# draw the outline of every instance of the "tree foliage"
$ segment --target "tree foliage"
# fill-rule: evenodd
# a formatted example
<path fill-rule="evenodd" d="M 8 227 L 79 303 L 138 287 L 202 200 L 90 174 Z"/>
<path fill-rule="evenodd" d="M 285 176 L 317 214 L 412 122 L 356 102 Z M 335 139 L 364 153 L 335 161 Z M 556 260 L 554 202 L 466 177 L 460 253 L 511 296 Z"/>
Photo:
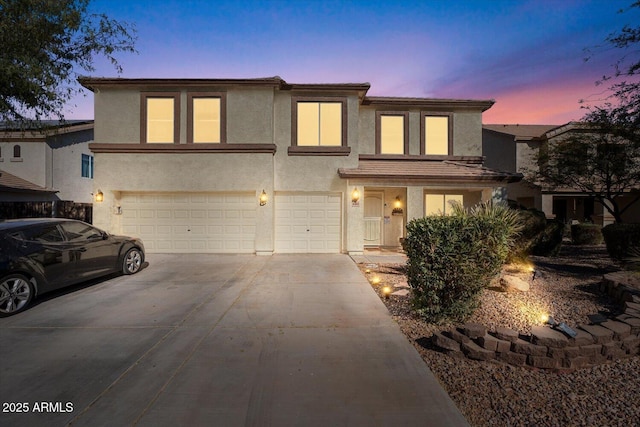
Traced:
<path fill-rule="evenodd" d="M 135 29 L 128 24 L 118 22 L 102 14 L 93 14 L 88 11 L 89 0 L 0 0 L 0 120 L 22 127 L 36 123 L 43 119 L 54 119 L 64 120 L 64 109 L 67 102 L 81 90 L 76 80 L 81 72 L 94 72 L 94 57 L 99 56 L 106 57 L 120 74 L 121 67 L 114 55 L 119 52 L 134 52 Z"/>
<path fill-rule="evenodd" d="M 587 112 L 583 119 L 584 127 L 570 133 L 569 137 L 550 142 L 541 149 L 538 160 L 540 169 L 532 178 L 541 182 L 552 188 L 576 189 L 594 197 L 612 214 L 617 222 L 622 222 L 622 215 L 626 210 L 640 199 L 640 26 L 625 25 L 620 31 L 610 34 L 605 41 L 607 45 L 621 51 L 621 57 L 612 67 L 612 73 L 604 75 L 596 84 L 600 85 L 609 84 L 608 95 L 601 105 L 586 106 Z M 631 204 L 620 204 L 620 198 L 624 195 L 632 195 Z M 627 9 L 619 12 L 626 13 L 640 6 L 640 1 L 636 0 Z"/>

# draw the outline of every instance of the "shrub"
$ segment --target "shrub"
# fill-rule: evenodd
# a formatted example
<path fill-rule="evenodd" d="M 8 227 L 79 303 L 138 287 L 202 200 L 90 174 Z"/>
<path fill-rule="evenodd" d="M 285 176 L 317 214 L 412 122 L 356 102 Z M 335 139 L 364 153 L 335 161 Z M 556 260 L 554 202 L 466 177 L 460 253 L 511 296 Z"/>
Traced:
<path fill-rule="evenodd" d="M 633 254 L 634 248 L 640 247 L 640 224 L 620 224 L 616 223 L 605 226 L 602 230 L 608 253 L 611 258 L 617 261 L 622 261 Z"/>
<path fill-rule="evenodd" d="M 546 226 L 542 233 L 538 235 L 531 247 L 530 252 L 532 255 L 545 256 L 555 256 L 559 253 L 564 235 L 565 227 L 563 222 L 556 220 L 547 220 Z"/>
<path fill-rule="evenodd" d="M 571 224 L 571 238 L 573 243 L 579 245 L 591 245 L 602 244 L 604 240 L 602 233 L 602 229 L 599 225 L 586 223 L 580 223 L 576 224 Z"/>
<path fill-rule="evenodd" d="M 534 209 L 524 209 L 522 210 L 517 210 L 522 226 L 521 232 L 517 237 L 512 251 L 511 258 L 525 258 L 532 252 L 532 248 L 536 245 L 537 241 L 544 232 L 547 225 L 547 221 L 544 212 Z"/>
<path fill-rule="evenodd" d="M 432 216 L 413 220 L 408 224 L 404 247 L 408 258 L 407 265 L 407 278 L 412 290 L 414 308 L 421 315 L 431 321 L 439 322 L 445 319 L 462 320 L 471 315 L 477 306 L 479 293 L 498 274 L 508 255 L 519 226 L 517 214 L 506 207 L 486 204 L 478 206 L 470 211 L 466 211 L 460 207 L 456 208 L 451 216 Z"/>

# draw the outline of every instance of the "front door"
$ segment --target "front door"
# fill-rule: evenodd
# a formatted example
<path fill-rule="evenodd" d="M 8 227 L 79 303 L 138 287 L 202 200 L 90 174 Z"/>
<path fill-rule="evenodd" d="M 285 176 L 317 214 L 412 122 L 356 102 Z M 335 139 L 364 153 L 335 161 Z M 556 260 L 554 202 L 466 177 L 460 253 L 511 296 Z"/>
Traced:
<path fill-rule="evenodd" d="M 364 203 L 364 222 L 365 226 L 364 239 L 364 246 L 380 246 L 382 243 L 383 208 L 384 199 L 382 192 L 365 192 Z"/>

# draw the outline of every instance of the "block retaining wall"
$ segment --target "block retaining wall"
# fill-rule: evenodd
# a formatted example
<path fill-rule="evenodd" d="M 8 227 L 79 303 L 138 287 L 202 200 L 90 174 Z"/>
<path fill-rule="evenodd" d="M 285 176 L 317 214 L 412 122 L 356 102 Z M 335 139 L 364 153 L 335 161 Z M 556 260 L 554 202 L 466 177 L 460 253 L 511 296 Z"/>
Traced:
<path fill-rule="evenodd" d="M 548 326 L 533 326 L 531 335 L 521 335 L 509 328 L 498 328 L 494 331 L 488 331 L 485 326 L 475 323 L 469 323 L 453 330 L 435 333 L 432 338 L 433 344 L 443 352 L 478 360 L 494 360 L 517 366 L 525 366 L 546 369 L 569 370 L 591 366 L 613 360 L 640 355 L 640 296 L 632 295 L 628 301 L 624 301 L 624 313 L 597 325 L 579 325 L 573 329 L 578 333 L 573 338 Z"/>

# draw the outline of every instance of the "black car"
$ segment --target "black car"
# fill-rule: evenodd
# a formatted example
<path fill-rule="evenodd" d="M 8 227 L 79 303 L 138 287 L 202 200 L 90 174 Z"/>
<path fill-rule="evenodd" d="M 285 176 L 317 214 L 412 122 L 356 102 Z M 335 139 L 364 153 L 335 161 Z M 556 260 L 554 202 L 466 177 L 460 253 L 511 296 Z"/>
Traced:
<path fill-rule="evenodd" d="M 66 219 L 41 219 L 30 219 L 9 220 L 0 222 L 0 317 L 5 317 L 24 310 L 36 295 L 112 273 L 134 274 L 140 270 L 144 261 L 144 245 L 139 239 L 111 235 L 84 222 Z"/>

